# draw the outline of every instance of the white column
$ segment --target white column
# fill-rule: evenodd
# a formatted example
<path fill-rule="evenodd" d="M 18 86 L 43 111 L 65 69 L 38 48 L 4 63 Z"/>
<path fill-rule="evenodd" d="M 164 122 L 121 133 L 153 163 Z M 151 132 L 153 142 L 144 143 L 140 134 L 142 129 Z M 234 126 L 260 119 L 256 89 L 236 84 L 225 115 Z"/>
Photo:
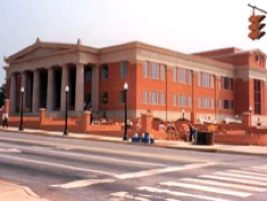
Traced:
<path fill-rule="evenodd" d="M 29 93 L 28 94 L 27 81 L 27 76 L 26 72 L 22 72 L 21 75 L 21 87 L 24 87 L 23 103 L 23 109 L 25 108 L 26 104 L 27 96 Z M 20 104 L 21 106 L 21 101 Z"/>
<path fill-rule="evenodd" d="M 83 112 L 84 106 L 84 65 L 82 64 L 76 64 L 76 77 L 75 94 L 75 109 L 76 113 L 79 112 L 77 113 Z"/>
<path fill-rule="evenodd" d="M 47 85 L 48 83 L 47 92 L 47 111 L 52 111 L 54 107 L 54 86 L 55 88 L 54 81 L 54 70 L 53 68 L 49 68 L 48 71 L 48 76 Z"/>
<path fill-rule="evenodd" d="M 12 74 L 10 78 L 11 78 L 10 81 L 10 113 L 13 114 L 16 112 L 16 75 L 14 74 Z"/>
<path fill-rule="evenodd" d="M 40 72 L 37 70 L 35 70 L 33 76 L 33 88 L 32 105 L 32 111 L 36 113 L 36 112 L 38 113 L 39 112 L 40 100 Z"/>
<path fill-rule="evenodd" d="M 61 85 L 61 94 L 60 111 L 65 111 L 66 99 L 65 87 L 69 84 L 68 79 L 69 81 L 69 70 L 67 65 L 66 65 L 62 67 Z"/>
<path fill-rule="evenodd" d="M 99 67 L 100 69 L 99 65 L 96 65 L 92 67 L 92 89 L 91 98 L 92 106 L 92 110 L 95 114 L 98 111 L 99 107 Z"/>

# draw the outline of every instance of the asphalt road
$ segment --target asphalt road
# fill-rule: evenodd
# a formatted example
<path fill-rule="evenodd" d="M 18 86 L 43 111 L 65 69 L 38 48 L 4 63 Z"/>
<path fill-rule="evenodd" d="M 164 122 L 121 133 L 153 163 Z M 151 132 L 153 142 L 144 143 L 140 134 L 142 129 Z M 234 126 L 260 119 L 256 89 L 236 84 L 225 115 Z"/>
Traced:
<path fill-rule="evenodd" d="M 252 156 L 197 152 L 169 149 L 157 147 L 84 140 L 48 137 L 26 134 L 0 132 L 0 178 L 30 187 L 37 194 L 52 201 L 130 201 L 134 200 L 143 201 L 195 201 L 199 200 L 222 201 L 244 200 L 249 201 L 266 201 L 267 195 L 267 159 L 262 156 Z"/>

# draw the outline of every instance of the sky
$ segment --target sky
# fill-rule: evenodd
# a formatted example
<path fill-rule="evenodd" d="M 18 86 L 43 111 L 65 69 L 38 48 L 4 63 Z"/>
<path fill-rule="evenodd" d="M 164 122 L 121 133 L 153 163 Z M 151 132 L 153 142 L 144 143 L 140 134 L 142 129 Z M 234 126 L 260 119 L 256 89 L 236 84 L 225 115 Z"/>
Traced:
<path fill-rule="evenodd" d="M 249 3 L 267 11 L 267 0 L 252 0 L 248 1 L 244 0 L 175 0 L 0 0 L 0 85 L 4 83 L 6 75 L 2 67 L 7 65 L 2 58 L 5 56 L 9 56 L 34 43 L 38 37 L 43 41 L 69 43 L 75 44 L 78 38 L 82 39 L 82 44 L 98 48 L 134 41 L 139 41 L 153 45 L 170 49 L 187 54 L 197 52 L 228 47 L 237 47 L 246 50 L 259 48 L 267 54 L 267 34 L 259 40 L 253 41 L 248 38 L 248 29 L 249 23 L 248 19 L 253 10 L 247 5 Z M 263 29 L 267 32 L 267 26 Z M 257 11 L 256 14 L 263 14 Z M 267 23 L 267 17 L 264 21 Z"/>

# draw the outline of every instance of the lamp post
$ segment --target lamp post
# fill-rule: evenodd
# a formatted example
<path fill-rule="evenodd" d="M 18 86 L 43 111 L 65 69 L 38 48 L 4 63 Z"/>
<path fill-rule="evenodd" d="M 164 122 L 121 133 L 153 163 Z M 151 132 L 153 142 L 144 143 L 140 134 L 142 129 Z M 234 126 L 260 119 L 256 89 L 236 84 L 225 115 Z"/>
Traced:
<path fill-rule="evenodd" d="M 24 91 L 24 87 L 21 87 L 20 91 L 21 93 L 21 100 L 20 115 L 20 120 L 19 131 L 23 131 L 24 130 L 23 123 L 23 99 Z"/>
<path fill-rule="evenodd" d="M 123 139 L 124 141 L 128 140 L 127 133 L 127 125 L 128 127 L 127 122 L 127 95 L 128 85 L 126 82 L 124 85 L 124 91 L 125 105 L 125 122 L 124 126 L 125 124 L 124 129 L 124 135 Z"/>
<path fill-rule="evenodd" d="M 250 114 L 252 111 L 252 107 L 250 105 L 249 110 Z"/>
<path fill-rule="evenodd" d="M 184 122 L 184 117 L 185 111 L 186 110 L 182 109 L 182 114 L 183 120 Z"/>
<path fill-rule="evenodd" d="M 65 109 L 66 107 L 65 112 L 65 127 L 63 135 L 68 135 L 67 126 L 68 112 L 68 97 L 69 87 L 67 86 L 65 87 L 66 97 L 66 104 Z"/>

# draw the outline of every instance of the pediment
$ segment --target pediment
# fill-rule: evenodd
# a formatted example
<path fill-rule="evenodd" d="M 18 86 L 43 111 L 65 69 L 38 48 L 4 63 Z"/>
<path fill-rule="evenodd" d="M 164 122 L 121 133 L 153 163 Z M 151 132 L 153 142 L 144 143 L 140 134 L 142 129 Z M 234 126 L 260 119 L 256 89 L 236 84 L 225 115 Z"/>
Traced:
<path fill-rule="evenodd" d="M 6 59 L 6 62 L 9 63 L 16 62 L 22 60 L 32 59 L 59 53 L 69 51 L 67 50 L 71 50 L 76 47 L 74 46 L 76 45 L 57 44 L 47 44 L 37 43 L 22 50 L 13 55 L 12 55 Z"/>

